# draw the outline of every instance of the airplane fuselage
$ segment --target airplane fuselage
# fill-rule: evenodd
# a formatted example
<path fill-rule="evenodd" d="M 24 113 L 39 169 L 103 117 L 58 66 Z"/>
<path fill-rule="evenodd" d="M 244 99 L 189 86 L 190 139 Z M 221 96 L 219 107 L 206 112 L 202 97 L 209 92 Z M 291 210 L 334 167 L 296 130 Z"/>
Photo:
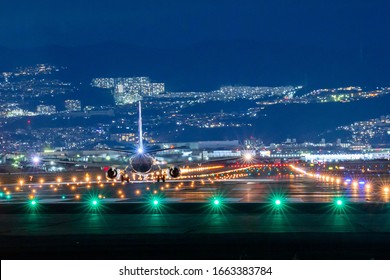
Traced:
<path fill-rule="evenodd" d="M 155 161 L 153 157 L 150 155 L 145 153 L 140 153 L 131 157 L 130 161 L 130 165 L 132 172 L 140 174 L 145 174 L 145 175 L 151 172 Z"/>

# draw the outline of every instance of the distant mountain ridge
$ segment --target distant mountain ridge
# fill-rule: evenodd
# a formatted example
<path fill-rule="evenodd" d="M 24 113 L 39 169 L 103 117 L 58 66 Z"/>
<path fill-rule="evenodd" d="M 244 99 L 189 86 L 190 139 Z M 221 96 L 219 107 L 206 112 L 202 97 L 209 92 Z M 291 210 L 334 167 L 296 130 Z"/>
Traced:
<path fill-rule="evenodd" d="M 369 49 L 356 48 L 355 52 L 296 46 L 281 43 L 273 44 L 262 42 L 244 41 L 218 42 L 206 42 L 182 48 L 159 49 L 152 46 L 147 48 L 112 42 L 88 46 L 70 47 L 53 46 L 24 49 L 12 49 L 0 47 L 0 72 L 10 70 L 15 67 L 38 63 L 50 63 L 69 67 L 67 75 L 70 79 L 87 82 L 93 77 L 148 76 L 157 81 L 165 82 L 168 91 L 207 91 L 216 89 L 223 85 L 254 85 L 269 86 L 292 85 L 303 85 L 310 88 L 333 87 L 350 85 L 373 86 L 388 86 L 390 82 L 389 76 L 390 58 L 390 53 L 380 47 Z"/>

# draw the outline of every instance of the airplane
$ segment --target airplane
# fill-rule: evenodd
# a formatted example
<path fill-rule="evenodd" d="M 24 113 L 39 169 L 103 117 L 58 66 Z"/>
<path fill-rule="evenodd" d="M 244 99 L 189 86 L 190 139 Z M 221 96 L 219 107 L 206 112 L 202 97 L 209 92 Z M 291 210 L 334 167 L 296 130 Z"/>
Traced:
<path fill-rule="evenodd" d="M 138 127 L 139 143 L 137 148 L 136 153 L 122 150 L 117 150 L 109 149 L 109 150 L 132 154 L 129 161 L 129 166 L 122 170 L 112 167 L 106 169 L 106 178 L 109 180 L 116 180 L 125 181 L 129 182 L 130 178 L 128 171 L 131 173 L 138 175 L 145 180 L 153 173 L 156 172 L 157 176 L 156 178 L 157 182 L 164 182 L 168 176 L 171 178 L 177 178 L 181 175 L 181 171 L 179 166 L 172 166 L 165 172 L 158 163 L 157 159 L 152 155 L 160 151 L 182 148 L 185 147 L 172 147 L 164 149 L 160 149 L 148 151 L 144 149 L 143 141 L 142 122 L 142 117 L 141 100 L 138 103 L 138 112 L 139 116 L 138 123 Z"/>

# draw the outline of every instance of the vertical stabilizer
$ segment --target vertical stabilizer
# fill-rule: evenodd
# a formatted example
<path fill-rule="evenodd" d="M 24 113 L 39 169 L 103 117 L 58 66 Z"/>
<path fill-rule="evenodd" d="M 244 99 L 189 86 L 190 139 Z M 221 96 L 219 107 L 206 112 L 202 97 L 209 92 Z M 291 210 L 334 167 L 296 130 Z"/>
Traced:
<path fill-rule="evenodd" d="M 138 151 L 139 153 L 143 153 L 144 150 L 143 145 L 143 141 L 142 124 L 142 116 L 141 105 L 141 101 L 139 101 L 139 118 L 138 123 L 139 139 L 139 144 Z"/>

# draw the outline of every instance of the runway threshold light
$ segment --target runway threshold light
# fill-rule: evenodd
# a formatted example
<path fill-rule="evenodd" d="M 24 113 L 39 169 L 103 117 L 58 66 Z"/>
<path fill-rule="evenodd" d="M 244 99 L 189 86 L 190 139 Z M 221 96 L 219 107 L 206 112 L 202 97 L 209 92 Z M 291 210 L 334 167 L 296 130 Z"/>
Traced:
<path fill-rule="evenodd" d="M 283 199 L 281 197 L 277 197 L 272 200 L 273 209 L 276 210 L 282 209 L 284 205 L 283 204 Z"/>
<path fill-rule="evenodd" d="M 345 204 L 343 199 L 339 198 L 335 200 L 335 203 L 337 207 L 343 207 L 344 205 Z"/>
<path fill-rule="evenodd" d="M 153 196 L 152 195 L 150 202 L 150 204 L 153 205 L 151 206 L 155 208 L 160 206 L 161 204 L 161 198 L 157 195 Z"/>
<path fill-rule="evenodd" d="M 211 207 L 215 209 L 218 209 L 218 211 L 222 210 L 225 206 L 223 202 L 223 198 L 220 196 L 216 196 L 218 197 L 211 197 L 209 202 Z"/>
<path fill-rule="evenodd" d="M 99 205 L 98 199 L 92 199 L 91 202 L 90 201 L 92 207 L 98 207 Z"/>

